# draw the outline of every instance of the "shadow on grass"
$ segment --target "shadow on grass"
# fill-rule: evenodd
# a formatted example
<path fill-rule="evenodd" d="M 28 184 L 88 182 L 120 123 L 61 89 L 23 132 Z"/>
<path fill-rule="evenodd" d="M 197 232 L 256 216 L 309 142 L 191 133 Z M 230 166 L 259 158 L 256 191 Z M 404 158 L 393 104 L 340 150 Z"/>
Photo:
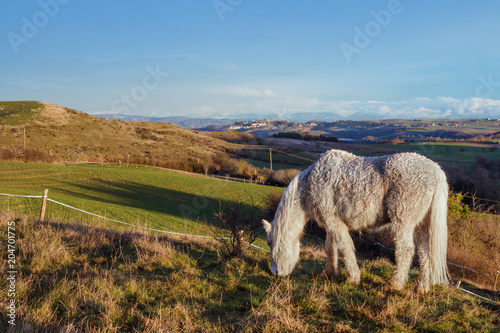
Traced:
<path fill-rule="evenodd" d="M 223 206 L 229 206 L 239 199 L 246 200 L 244 195 L 240 198 L 235 197 L 234 200 L 221 200 L 201 195 L 197 195 L 193 194 L 152 185 L 147 185 L 131 181 L 127 182 L 122 182 L 102 180 L 97 180 L 99 181 L 90 185 L 84 184 L 77 184 L 71 183 L 70 185 L 79 187 L 83 191 L 73 191 L 65 189 L 57 189 L 61 192 L 76 198 L 80 198 L 105 203 L 124 206 L 169 215 L 180 218 L 195 220 L 206 221 L 210 224 L 214 224 L 214 212 L 218 212 L 220 203 Z M 265 216 L 266 213 L 263 207 L 256 207 L 249 204 L 243 204 L 243 209 L 259 209 L 258 215 Z"/>

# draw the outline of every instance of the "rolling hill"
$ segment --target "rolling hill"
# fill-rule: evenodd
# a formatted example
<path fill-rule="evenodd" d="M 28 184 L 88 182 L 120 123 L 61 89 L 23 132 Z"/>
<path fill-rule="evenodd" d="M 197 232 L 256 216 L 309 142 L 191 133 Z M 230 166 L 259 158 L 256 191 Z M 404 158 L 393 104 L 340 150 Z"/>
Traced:
<path fill-rule="evenodd" d="M 380 142 L 398 138 L 410 142 L 426 141 L 430 138 L 438 138 L 447 140 L 494 141 L 500 137 L 500 120 L 496 119 L 443 120 L 378 120 L 360 121 L 344 120 L 332 122 L 315 121 L 299 122 L 280 120 L 261 119 L 261 120 L 240 121 L 222 128 L 211 128 L 215 130 L 251 133 L 262 138 L 266 138 L 280 132 L 295 132 L 311 134 L 315 136 L 324 135 L 328 137 L 332 136 L 344 141 L 369 142 Z"/>
<path fill-rule="evenodd" d="M 155 164 L 166 163 L 181 164 L 190 161 L 198 161 L 220 155 L 226 155 L 227 151 L 235 147 L 235 143 L 230 143 L 219 136 L 214 137 L 205 132 L 192 131 L 169 123 L 156 122 L 108 120 L 54 104 L 30 101 L 17 101 L 15 102 L 0 102 L 0 149 L 10 149 L 15 154 L 24 154 L 23 148 L 50 156 L 57 161 L 88 162 L 114 162 Z"/>

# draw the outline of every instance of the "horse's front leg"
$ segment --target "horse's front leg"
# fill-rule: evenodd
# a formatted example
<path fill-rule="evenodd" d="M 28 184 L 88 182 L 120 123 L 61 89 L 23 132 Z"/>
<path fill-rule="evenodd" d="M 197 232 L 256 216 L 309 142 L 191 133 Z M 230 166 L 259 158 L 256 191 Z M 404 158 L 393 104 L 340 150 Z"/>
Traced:
<path fill-rule="evenodd" d="M 339 220 L 335 220 L 328 224 L 327 225 L 327 234 L 331 232 L 332 238 L 332 243 L 336 244 L 336 248 L 340 253 L 344 262 L 348 277 L 347 281 L 351 283 L 358 284 L 360 283 L 360 270 L 357 264 L 354 244 L 349 232 L 348 228 L 346 224 Z"/>
<path fill-rule="evenodd" d="M 321 276 L 326 277 L 336 277 L 338 274 L 338 252 L 337 245 L 331 233 L 327 232 L 325 244 L 325 249 L 327 257 L 327 260 L 325 268 Z"/>

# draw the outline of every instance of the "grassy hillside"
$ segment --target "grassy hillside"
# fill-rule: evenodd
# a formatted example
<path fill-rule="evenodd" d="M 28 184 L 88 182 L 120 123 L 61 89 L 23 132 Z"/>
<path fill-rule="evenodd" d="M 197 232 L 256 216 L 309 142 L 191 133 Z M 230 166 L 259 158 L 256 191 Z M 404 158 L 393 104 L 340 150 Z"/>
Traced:
<path fill-rule="evenodd" d="M 21 101 L 19 102 L 13 101 L 9 102 L 0 102 L 0 124 L 4 125 L 17 126 L 23 125 L 37 121 L 41 118 L 41 114 L 45 107 L 42 103 L 34 101 Z"/>
<path fill-rule="evenodd" d="M 115 165 L 106 166 L 86 165 L 64 165 L 41 163 L 28 163 L 0 162 L 0 193 L 31 195 L 42 195 L 45 188 L 49 189 L 49 197 L 72 206 L 124 222 L 171 231 L 210 235 L 209 227 L 204 223 L 206 218 L 210 223 L 214 212 L 218 211 L 220 203 L 227 205 L 239 200 L 248 203 L 253 199 L 257 202 L 264 200 L 273 192 L 281 193 L 282 189 L 258 185 L 237 183 L 214 179 L 184 175 L 146 166 L 127 167 Z M 0 195 L 0 211 L 13 211 L 33 217 L 38 216 L 40 208 L 40 199 L 14 198 Z M 69 222 L 73 221 L 94 223 L 100 219 L 48 202 L 47 219 Z M 265 241 L 261 241 L 260 245 L 265 245 Z M 261 206 L 262 213 L 266 207 Z M 121 225 L 110 223 L 117 227 Z"/>
<path fill-rule="evenodd" d="M 184 161 L 202 159 L 226 152 L 232 146 L 229 142 L 206 135 L 201 132 L 194 132 L 167 123 L 149 122 L 129 122 L 103 119 L 81 112 L 56 105 L 42 102 L 22 101 L 18 102 L 0 102 L 0 148 L 21 147 L 26 143 L 26 148 L 41 151 L 59 161 L 116 161 L 152 164 L 159 162 L 175 161 L 180 163 Z"/>
<path fill-rule="evenodd" d="M 384 287 L 395 267 L 385 259 L 361 261 L 361 285 L 355 286 L 344 281 L 345 271 L 339 280 L 333 281 L 319 277 L 325 261 L 324 253 L 314 246 L 305 246 L 298 269 L 290 278 L 276 279 L 269 275 L 269 256 L 263 251 L 249 250 L 245 256 L 228 261 L 221 260 L 218 246 L 211 241 L 157 236 L 142 232 L 115 232 L 102 225 L 91 227 L 66 223 L 39 223 L 3 214 L 0 218 L 0 227 L 5 231 L 8 222 L 15 221 L 17 235 L 16 330 L 34 332 L 57 331 L 110 332 L 365 332 L 377 331 L 490 332 L 497 330 L 500 324 L 498 307 L 453 288 L 433 288 L 428 294 L 420 295 L 412 291 L 416 284 L 416 272 L 412 270 L 409 286 L 401 292 L 388 291 Z M 0 319 L 0 327 L 4 332 L 8 327 L 6 314 L 3 310 Z M 6 278 L 0 281 L 1 291 L 8 288 Z M 7 298 L 1 297 L 0 306 L 5 309 Z M 6 233 L 1 233 L 2 244 L 6 239 Z M 2 255 L 2 266 L 7 265 Z"/>

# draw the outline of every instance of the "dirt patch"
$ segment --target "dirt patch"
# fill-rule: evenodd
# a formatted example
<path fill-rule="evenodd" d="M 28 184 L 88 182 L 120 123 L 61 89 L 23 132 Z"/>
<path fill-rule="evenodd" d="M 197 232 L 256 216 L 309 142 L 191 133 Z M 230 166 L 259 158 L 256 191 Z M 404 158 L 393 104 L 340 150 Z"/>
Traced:
<path fill-rule="evenodd" d="M 47 118 L 51 120 L 51 124 L 56 125 L 65 125 L 69 123 L 70 116 L 66 108 L 55 104 L 45 103 L 47 102 L 41 102 L 44 106 L 44 108 L 40 114 L 41 117 L 47 119 Z"/>

